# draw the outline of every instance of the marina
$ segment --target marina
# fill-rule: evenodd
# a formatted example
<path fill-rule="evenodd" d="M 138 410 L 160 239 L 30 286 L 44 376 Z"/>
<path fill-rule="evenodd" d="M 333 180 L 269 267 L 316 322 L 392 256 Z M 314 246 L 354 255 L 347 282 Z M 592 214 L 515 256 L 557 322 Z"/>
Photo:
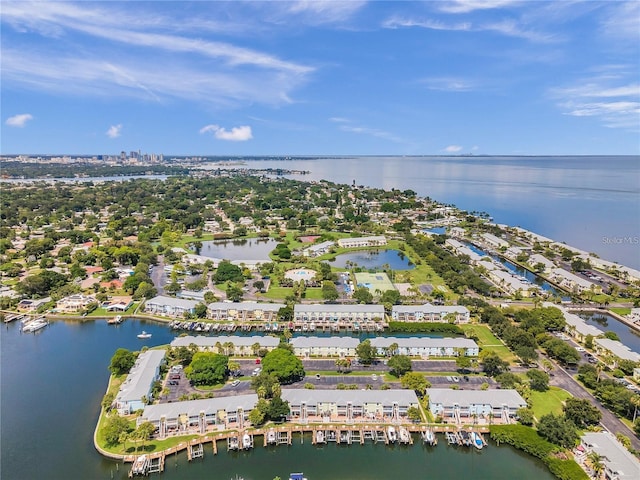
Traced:
<path fill-rule="evenodd" d="M 479 450 L 488 445 L 483 435 L 488 432 L 488 427 L 477 427 L 473 429 L 457 428 L 446 426 L 386 425 L 365 426 L 347 425 L 289 425 L 275 428 L 257 429 L 242 432 L 230 431 L 194 439 L 161 452 L 139 455 L 122 456 L 121 460 L 126 463 L 131 463 L 129 477 L 163 472 L 167 457 L 186 450 L 188 462 L 205 457 L 205 446 L 211 444 L 206 450 L 210 450 L 216 456 L 218 452 L 218 442 L 226 442 L 228 452 L 236 452 L 253 449 L 255 437 L 263 437 L 263 446 L 267 448 L 282 445 L 290 446 L 296 443 L 302 444 L 310 438 L 313 445 L 322 446 L 332 442 L 338 445 L 356 445 L 375 444 L 392 445 L 396 443 L 409 446 L 414 445 L 414 436 L 418 435 L 426 445 L 437 446 L 437 433 L 443 433 L 449 445 L 468 447 L 474 447 Z"/>

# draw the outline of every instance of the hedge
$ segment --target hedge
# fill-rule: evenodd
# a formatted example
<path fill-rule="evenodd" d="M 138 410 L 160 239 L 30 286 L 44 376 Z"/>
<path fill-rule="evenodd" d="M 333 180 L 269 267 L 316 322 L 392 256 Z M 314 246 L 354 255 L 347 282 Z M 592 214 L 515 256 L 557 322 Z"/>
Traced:
<path fill-rule="evenodd" d="M 392 332 L 419 333 L 429 333 L 434 332 L 441 333 L 445 333 L 457 335 L 463 335 L 463 330 L 456 325 L 447 323 L 414 322 L 409 323 L 405 322 L 389 322 L 389 331 Z"/>

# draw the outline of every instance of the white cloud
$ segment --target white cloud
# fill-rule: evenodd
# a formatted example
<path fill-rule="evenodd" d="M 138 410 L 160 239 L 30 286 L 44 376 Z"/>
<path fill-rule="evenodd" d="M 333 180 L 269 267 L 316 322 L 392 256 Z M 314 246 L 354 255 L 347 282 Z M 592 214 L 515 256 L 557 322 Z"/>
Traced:
<path fill-rule="evenodd" d="M 442 150 L 448 153 L 455 153 L 460 152 L 463 148 L 462 146 L 456 145 L 450 145 L 445 148 Z"/>
<path fill-rule="evenodd" d="M 608 9 L 606 13 L 600 16 L 602 19 L 601 31 L 607 36 L 618 39 L 632 42 L 632 45 L 637 46 L 640 28 L 640 3 L 636 1 L 628 2 L 611 2 L 607 5 Z"/>
<path fill-rule="evenodd" d="M 33 115 L 26 113 L 28 114 L 19 114 L 8 118 L 5 123 L 9 126 L 21 128 L 26 126 L 27 122 L 33 119 Z"/>
<path fill-rule="evenodd" d="M 353 14 L 362 8 L 368 2 L 357 0 L 342 1 L 328 0 L 301 0 L 293 2 L 275 2 L 275 5 L 283 5 L 286 9 L 286 13 L 304 17 L 307 23 L 319 25 L 317 24 L 342 22 L 351 18 Z"/>
<path fill-rule="evenodd" d="M 110 126 L 106 133 L 106 135 L 110 138 L 117 138 L 121 136 L 122 124 L 117 124 L 119 125 L 114 125 Z"/>
<path fill-rule="evenodd" d="M 211 124 L 200 129 L 200 134 L 211 132 L 213 133 L 216 139 L 228 141 L 245 141 L 253 139 L 251 126 L 244 126 L 234 127 L 229 131 L 224 128 L 217 125 Z"/>
<path fill-rule="evenodd" d="M 634 67 L 626 68 L 622 64 L 600 70 L 604 73 L 585 79 L 576 85 L 552 89 L 549 93 L 552 98 L 556 99 L 564 114 L 579 117 L 593 117 L 598 119 L 606 126 L 610 128 L 621 128 L 640 132 L 640 83 L 637 83 L 637 75 Z"/>
<path fill-rule="evenodd" d="M 512 5 L 522 4 L 521 0 L 452 0 L 448 1 L 442 1 L 437 3 L 439 11 L 449 13 L 468 13 L 477 10 L 482 10 L 502 8 Z"/>
<path fill-rule="evenodd" d="M 431 90 L 454 92 L 467 92 L 475 90 L 479 87 L 476 82 L 469 80 L 460 78 L 448 77 L 435 77 L 433 78 L 427 78 L 420 80 L 420 83 L 426 85 L 427 88 Z"/>

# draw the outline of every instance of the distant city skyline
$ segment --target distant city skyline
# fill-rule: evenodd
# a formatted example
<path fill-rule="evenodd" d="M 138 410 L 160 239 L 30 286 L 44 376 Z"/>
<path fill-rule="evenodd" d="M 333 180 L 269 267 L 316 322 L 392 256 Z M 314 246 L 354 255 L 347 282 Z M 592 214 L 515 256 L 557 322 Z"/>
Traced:
<path fill-rule="evenodd" d="M 640 154 L 640 2 L 469 0 L 421 2 L 350 1 L 252 2 L 1 2 L 1 154 L 115 155 L 122 151 L 142 151 L 185 156 L 334 155 L 635 155 Z"/>

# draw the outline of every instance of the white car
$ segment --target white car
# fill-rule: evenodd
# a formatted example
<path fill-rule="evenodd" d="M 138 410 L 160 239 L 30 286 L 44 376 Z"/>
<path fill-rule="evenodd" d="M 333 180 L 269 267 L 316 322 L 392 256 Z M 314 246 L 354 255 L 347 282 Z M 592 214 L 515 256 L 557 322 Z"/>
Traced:
<path fill-rule="evenodd" d="M 585 352 L 586 350 L 582 347 L 576 347 L 576 350 L 579 352 Z"/>

